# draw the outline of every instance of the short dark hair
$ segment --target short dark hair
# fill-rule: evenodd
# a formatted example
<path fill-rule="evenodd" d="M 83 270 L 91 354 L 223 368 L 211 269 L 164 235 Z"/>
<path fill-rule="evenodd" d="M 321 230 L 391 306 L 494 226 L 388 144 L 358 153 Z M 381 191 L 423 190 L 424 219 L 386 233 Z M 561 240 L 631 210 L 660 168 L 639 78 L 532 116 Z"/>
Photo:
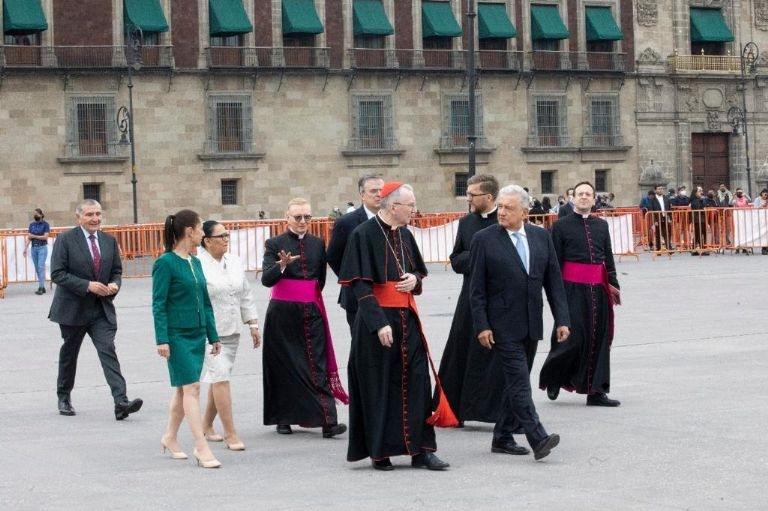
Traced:
<path fill-rule="evenodd" d="M 596 196 L 596 191 L 594 186 L 591 182 L 587 181 L 582 181 L 578 183 L 573 187 L 574 192 L 576 191 L 574 190 L 580 186 L 585 185 L 589 186 L 592 190 L 594 195 Z"/>
<path fill-rule="evenodd" d="M 475 174 L 467 180 L 467 186 L 471 185 L 478 184 L 482 193 L 491 194 L 493 199 L 495 200 L 498 194 L 499 188 L 498 180 L 493 175 L 485 174 Z"/>
<path fill-rule="evenodd" d="M 204 234 L 203 238 L 201 240 L 201 246 L 205 249 L 205 239 L 211 237 L 213 233 L 215 227 L 221 223 L 213 219 L 204 221 L 202 226 Z"/>

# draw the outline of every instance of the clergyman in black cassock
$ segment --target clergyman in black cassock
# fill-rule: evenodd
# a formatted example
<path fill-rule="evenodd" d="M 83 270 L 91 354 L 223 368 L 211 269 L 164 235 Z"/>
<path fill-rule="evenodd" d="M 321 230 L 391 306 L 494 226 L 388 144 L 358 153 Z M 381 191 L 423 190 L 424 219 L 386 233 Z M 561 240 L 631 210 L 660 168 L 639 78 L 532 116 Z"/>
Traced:
<path fill-rule="evenodd" d="M 605 220 L 590 215 L 591 206 L 594 202 L 594 190 L 590 183 L 581 183 L 576 187 L 575 212 L 559 220 L 553 225 L 552 234 L 554 246 L 561 266 L 572 325 L 571 335 L 565 343 L 558 343 L 553 339 L 550 352 L 540 372 L 539 387 L 547 390 L 550 399 L 556 399 L 560 388 L 587 395 L 587 404 L 594 406 L 618 406 L 620 401 L 609 399 L 606 395 L 610 390 L 610 349 L 613 338 L 613 306 L 620 294 L 608 225 Z"/>
<path fill-rule="evenodd" d="M 287 208 L 288 229 L 284 234 L 266 240 L 263 264 L 262 284 L 273 289 L 264 322 L 263 353 L 264 425 L 278 425 L 278 433 L 291 434 L 290 424 L 308 427 L 322 427 L 325 438 L 346 432 L 346 426 L 338 423 L 335 396 L 344 401 L 346 397 L 339 382 L 320 291 L 325 285 L 327 264 L 323 239 L 307 232 L 312 210 L 304 199 L 293 199 Z"/>
<path fill-rule="evenodd" d="M 502 405 L 505 401 L 502 370 L 498 358 L 478 343 L 473 330 L 469 299 L 470 271 L 470 243 L 475 233 L 498 222 L 495 202 L 499 187 L 498 182 L 493 175 L 479 174 L 468 179 L 467 186 L 467 197 L 470 213 L 459 220 L 454 248 L 450 256 L 452 269 L 464 277 L 458 298 L 448 338 L 441 359 L 438 373 L 446 396 L 459 421 L 475 421 L 495 423 L 499 418 Z"/>
<path fill-rule="evenodd" d="M 382 206 L 377 216 L 362 224 L 354 230 L 347 245 L 339 276 L 341 283 L 352 288 L 358 301 L 358 309 L 354 325 L 348 370 L 350 430 L 347 461 L 357 461 L 370 457 L 377 470 L 393 470 L 390 456 L 411 455 L 413 467 L 441 470 L 449 465 L 435 456 L 436 444 L 434 427 L 426 422 L 431 413 L 429 355 L 412 296 L 421 292 L 422 279 L 428 274 L 413 235 L 405 228 L 415 207 L 415 198 L 410 186 L 395 182 L 386 182 L 382 190 Z"/>

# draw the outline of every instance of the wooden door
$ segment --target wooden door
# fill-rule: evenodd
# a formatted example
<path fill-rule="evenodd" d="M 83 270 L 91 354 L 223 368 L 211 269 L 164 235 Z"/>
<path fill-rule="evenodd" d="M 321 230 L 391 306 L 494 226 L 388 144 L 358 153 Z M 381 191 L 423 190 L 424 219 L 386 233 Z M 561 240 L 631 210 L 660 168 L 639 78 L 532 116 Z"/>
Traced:
<path fill-rule="evenodd" d="M 702 186 L 705 191 L 711 188 L 716 190 L 720 181 L 728 184 L 730 180 L 729 171 L 729 133 L 693 133 L 691 143 L 692 169 L 692 186 Z"/>

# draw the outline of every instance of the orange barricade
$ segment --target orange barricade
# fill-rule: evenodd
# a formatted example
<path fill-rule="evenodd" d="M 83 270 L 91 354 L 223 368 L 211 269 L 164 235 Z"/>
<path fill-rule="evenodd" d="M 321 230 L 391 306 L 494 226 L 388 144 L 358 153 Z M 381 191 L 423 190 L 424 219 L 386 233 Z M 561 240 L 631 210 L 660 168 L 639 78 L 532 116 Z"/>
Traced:
<path fill-rule="evenodd" d="M 552 225 L 558 218 L 557 214 L 549 213 L 544 214 L 538 214 L 528 215 L 528 222 L 537 225 L 541 226 L 547 229 L 551 229 Z"/>
<path fill-rule="evenodd" d="M 636 250 L 639 241 L 643 237 L 636 234 L 636 224 L 642 229 L 643 220 L 639 209 L 621 208 L 623 209 L 600 209 L 595 212 L 595 215 L 603 219 L 608 223 L 611 240 L 613 254 L 620 257 L 625 256 L 630 256 L 639 257 Z"/>

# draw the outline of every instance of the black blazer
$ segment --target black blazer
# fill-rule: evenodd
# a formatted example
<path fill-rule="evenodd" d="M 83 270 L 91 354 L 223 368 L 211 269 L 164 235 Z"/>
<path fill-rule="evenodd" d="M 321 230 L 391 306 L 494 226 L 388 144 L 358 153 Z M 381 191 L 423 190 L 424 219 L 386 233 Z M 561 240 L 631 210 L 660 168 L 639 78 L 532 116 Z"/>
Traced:
<path fill-rule="evenodd" d="M 470 258 L 472 273 L 470 288 L 470 299 L 474 330 L 476 335 L 485 330 L 492 330 L 495 341 L 518 341 L 527 339 L 538 340 L 543 339 L 543 306 L 542 287 L 546 293 L 556 326 L 570 326 L 568 307 L 560 269 L 551 236 L 547 230 L 530 224 L 524 225 L 529 247 L 530 271 L 526 273 L 522 262 L 506 229 L 500 225 L 493 225 L 477 233 L 471 241 Z"/>
<path fill-rule="evenodd" d="M 366 211 L 362 205 L 359 208 L 338 218 L 334 224 L 326 253 L 327 261 L 331 268 L 338 277 L 349 236 L 356 227 L 368 220 Z M 342 286 L 340 292 L 338 301 L 345 310 L 350 313 L 355 313 L 357 310 L 357 300 L 350 286 Z"/>
<path fill-rule="evenodd" d="M 101 259 L 99 276 L 94 274 L 92 257 L 88 246 L 89 242 L 80 226 L 78 226 L 56 237 L 53 247 L 51 259 L 51 280 L 57 284 L 48 318 L 56 323 L 73 326 L 87 324 L 92 316 L 92 307 L 103 307 L 106 318 L 111 324 L 116 325 L 116 316 L 113 301 L 115 295 L 100 297 L 87 291 L 89 282 L 96 281 L 106 284 L 113 282 L 121 287 L 122 266 L 118 246 L 115 237 L 101 231 L 97 233 Z"/>
<path fill-rule="evenodd" d="M 649 199 L 650 207 L 650 211 L 661 211 L 661 205 L 659 201 L 657 196 L 655 194 Z M 669 216 L 672 208 L 671 207 L 670 201 L 667 195 L 663 195 L 662 198 L 664 206 L 665 216 Z"/>

